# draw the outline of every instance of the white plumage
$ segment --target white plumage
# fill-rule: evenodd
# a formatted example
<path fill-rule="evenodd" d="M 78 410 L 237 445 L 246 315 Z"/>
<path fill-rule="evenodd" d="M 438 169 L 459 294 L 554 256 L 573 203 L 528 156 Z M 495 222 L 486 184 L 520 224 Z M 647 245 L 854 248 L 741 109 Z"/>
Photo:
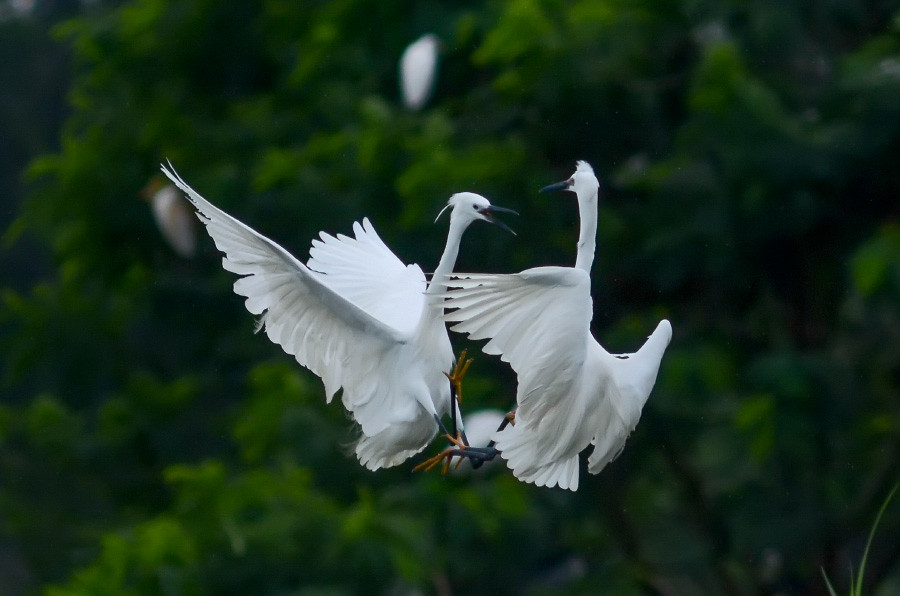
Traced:
<path fill-rule="evenodd" d="M 246 298 L 245 306 L 253 314 L 261 316 L 260 324 L 269 338 L 323 379 L 328 402 L 343 387 L 342 402 L 362 430 L 354 450 L 361 464 L 372 470 L 396 465 L 422 450 L 433 438 L 438 428 L 436 419 L 451 411 L 450 387 L 444 372 L 452 369 L 455 357 L 442 319 L 442 299 L 432 294 L 418 265 L 405 265 L 386 247 L 367 218 L 353 225 L 354 237 L 320 234 L 320 240 L 314 240 L 310 258 L 306 266 L 283 248 L 208 202 L 165 165 L 161 170 L 189 197 L 217 248 L 224 253 L 223 268 L 241 276 L 234 284 L 234 292 Z M 443 280 L 455 264 L 461 236 L 470 223 L 479 219 L 493 222 L 492 211 L 503 210 L 475 193 L 456 193 L 447 203 L 452 209 L 447 244 L 433 277 Z"/>
<path fill-rule="evenodd" d="M 166 241 L 175 252 L 182 257 L 189 258 L 194 256 L 196 249 L 196 222 L 190 209 L 183 197 L 173 185 L 166 184 L 153 191 L 149 199 L 156 224 Z"/>
<path fill-rule="evenodd" d="M 492 435 L 505 419 L 506 412 L 498 409 L 481 409 L 470 413 L 464 416 L 465 425 L 467 438 L 470 445 L 476 447 L 486 447 L 491 440 Z"/>
<path fill-rule="evenodd" d="M 435 82 L 437 68 L 439 44 L 438 37 L 430 33 L 422 36 L 406 48 L 400 58 L 399 67 L 401 89 L 404 103 L 410 110 L 418 110 L 422 108 L 429 98 Z"/>
<path fill-rule="evenodd" d="M 579 480 L 579 453 L 591 443 L 595 446 L 589 461 L 589 472 L 596 473 L 618 455 L 636 424 L 655 381 L 660 361 L 672 335 L 670 322 L 662 320 L 642 348 L 634 354 L 612 356 L 590 335 L 593 306 L 590 294 L 590 270 L 594 252 L 599 184 L 590 166 L 582 160 L 571 179 L 543 190 L 574 190 L 578 197 L 582 225 L 575 268 L 541 267 L 510 275 L 477 274 L 461 275 L 448 283 L 446 308 L 455 310 L 444 315 L 452 330 L 467 333 L 471 339 L 489 339 L 483 350 L 508 362 L 518 375 L 516 422 L 493 435 L 496 446 L 518 479 L 541 486 L 557 486 L 576 491 Z"/>

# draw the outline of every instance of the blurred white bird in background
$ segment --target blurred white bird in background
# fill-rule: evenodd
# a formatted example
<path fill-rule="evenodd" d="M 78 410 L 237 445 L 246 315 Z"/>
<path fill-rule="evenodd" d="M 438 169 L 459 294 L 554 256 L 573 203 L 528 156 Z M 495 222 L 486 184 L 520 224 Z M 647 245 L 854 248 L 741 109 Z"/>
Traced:
<path fill-rule="evenodd" d="M 401 56 L 399 63 L 399 74 L 402 96 L 404 104 L 410 110 L 418 110 L 422 108 L 430 97 L 436 80 L 439 49 L 439 41 L 436 35 L 430 33 L 424 35 L 408 46 Z"/>
<path fill-rule="evenodd" d="M 464 449 L 450 449 L 458 454 L 466 451 L 481 452 L 487 455 L 493 451 L 492 444 L 492 436 L 507 417 L 507 412 L 497 409 L 480 409 L 463 416 L 468 444 Z M 497 462 L 490 462 L 491 457 L 481 457 L 477 455 L 470 458 L 472 464 L 475 469 L 481 468 L 483 463 L 490 463 L 489 468 Z"/>
<path fill-rule="evenodd" d="M 493 434 L 505 418 L 507 413 L 498 409 L 482 409 L 473 412 L 464 416 L 465 426 L 468 440 L 471 446 L 487 446 L 492 439 Z"/>
<path fill-rule="evenodd" d="M 663 319 L 640 350 L 633 354 L 611 355 L 590 334 L 593 307 L 590 291 L 590 273 L 595 246 L 599 184 L 590 165 L 581 160 L 572 178 L 541 190 L 571 190 L 577 194 L 581 223 L 575 267 L 538 267 L 510 275 L 462 274 L 447 284 L 455 289 L 446 293 L 445 308 L 456 309 L 444 316 L 454 331 L 467 333 L 471 339 L 489 339 L 482 351 L 502 357 L 518 374 L 516 421 L 493 434 L 496 447 L 517 478 L 537 485 L 577 490 L 579 479 L 579 453 L 591 443 L 595 446 L 589 461 L 589 472 L 596 474 L 621 452 L 655 383 L 660 361 L 672 335 L 671 324 Z M 486 459 L 482 453 L 473 462 Z"/>
<path fill-rule="evenodd" d="M 451 412 L 458 418 L 458 408 L 451 408 L 451 388 L 445 373 L 454 367 L 454 357 L 442 315 L 442 299 L 436 296 L 418 265 L 404 265 L 382 241 L 368 219 L 353 224 L 355 238 L 320 233 L 320 240 L 314 240 L 306 266 L 277 244 L 208 202 L 175 173 L 171 166 L 161 169 L 188 196 L 218 249 L 224 253 L 223 268 L 243 277 L 234 282 L 234 292 L 247 298 L 244 305 L 253 314 L 262 316 L 259 323 L 270 339 L 323 379 L 328 402 L 342 386 L 342 402 L 362 430 L 354 449 L 360 463 L 371 470 L 398 465 L 424 448 L 435 437 L 442 416 Z M 444 280 L 455 264 L 462 234 L 473 221 L 484 220 L 508 228 L 492 217 L 495 211 L 511 212 L 476 194 L 467 192 L 453 194 L 444 210 L 451 208 L 448 240 L 432 280 Z"/>
<path fill-rule="evenodd" d="M 141 192 L 141 196 L 150 202 L 154 219 L 158 228 L 166 241 L 173 251 L 183 258 L 192 258 L 196 251 L 196 219 L 187 201 L 174 185 L 162 182 L 162 178 L 156 175 Z"/>

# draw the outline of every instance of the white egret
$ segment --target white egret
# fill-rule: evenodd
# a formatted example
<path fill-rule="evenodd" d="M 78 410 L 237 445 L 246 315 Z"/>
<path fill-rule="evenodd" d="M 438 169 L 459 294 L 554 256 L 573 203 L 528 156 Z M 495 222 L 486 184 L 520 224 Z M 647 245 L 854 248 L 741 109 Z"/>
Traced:
<path fill-rule="evenodd" d="M 172 249 L 180 256 L 184 258 L 192 258 L 196 251 L 196 220 L 187 202 L 179 191 L 171 184 L 163 184 L 157 174 L 141 192 L 142 196 L 150 202 L 155 222 L 163 237 Z"/>
<path fill-rule="evenodd" d="M 422 108 L 429 98 L 435 83 L 439 48 L 439 41 L 436 35 L 430 33 L 424 35 L 408 46 L 401 56 L 399 63 L 400 82 L 403 100 L 406 107 L 412 110 L 418 110 Z"/>
<path fill-rule="evenodd" d="M 482 351 L 501 356 L 518 375 L 516 421 L 493 434 L 496 447 L 517 478 L 538 485 L 577 490 L 579 478 L 579 453 L 591 443 L 595 446 L 587 469 L 596 474 L 621 451 L 629 434 L 635 427 L 655 381 L 660 361 L 672 335 L 671 324 L 663 319 L 640 350 L 633 354 L 611 355 L 590 334 L 593 307 L 590 292 L 590 271 L 594 255 L 599 184 L 590 165 L 581 160 L 574 175 L 566 181 L 542 190 L 571 190 L 577 194 L 581 223 L 575 267 L 539 267 L 508 275 L 479 274 L 461 275 L 450 283 L 445 307 L 455 310 L 444 315 L 452 330 L 467 333 L 471 339 L 489 339 Z M 473 464 L 486 459 L 483 453 L 474 452 Z M 454 455 L 465 455 L 465 450 L 456 449 Z"/>
<path fill-rule="evenodd" d="M 328 403 L 342 386 L 342 402 L 362 430 L 354 449 L 360 463 L 371 470 L 398 465 L 424 448 L 435 435 L 443 415 L 451 412 L 451 390 L 445 372 L 453 368 L 454 357 L 442 314 L 442 298 L 436 296 L 418 265 L 404 265 L 382 241 L 368 219 L 353 224 L 355 238 L 320 233 L 320 240 L 314 240 L 306 266 L 280 246 L 211 204 L 183 181 L 171 167 L 161 169 L 189 198 L 217 247 L 224 253 L 223 268 L 241 276 L 234 284 L 234 292 L 247 298 L 245 305 L 252 314 L 261 315 L 259 325 L 273 341 L 323 380 Z M 509 210 L 491 205 L 487 199 L 471 192 L 453 194 L 444 210 L 451 208 L 448 240 L 432 279 L 442 280 L 453 270 L 463 232 L 475 220 L 484 220 L 508 228 L 492 217 L 494 212 Z"/>

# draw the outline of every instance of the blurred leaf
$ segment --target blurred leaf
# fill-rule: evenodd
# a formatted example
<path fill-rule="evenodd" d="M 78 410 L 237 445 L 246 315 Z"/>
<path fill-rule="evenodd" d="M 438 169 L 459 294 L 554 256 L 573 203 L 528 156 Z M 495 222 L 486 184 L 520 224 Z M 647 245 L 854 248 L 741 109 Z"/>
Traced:
<path fill-rule="evenodd" d="M 864 295 L 871 295 L 880 290 L 884 289 L 890 284 L 896 292 L 900 289 L 900 227 L 896 224 L 887 224 L 857 250 L 851 262 L 853 279 L 857 290 Z"/>

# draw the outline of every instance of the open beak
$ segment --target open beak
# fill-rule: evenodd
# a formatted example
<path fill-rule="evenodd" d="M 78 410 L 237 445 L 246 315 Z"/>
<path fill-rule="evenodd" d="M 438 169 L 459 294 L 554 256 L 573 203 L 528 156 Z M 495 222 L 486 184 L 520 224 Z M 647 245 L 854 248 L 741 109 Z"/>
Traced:
<path fill-rule="evenodd" d="M 539 192 L 541 193 L 564 190 L 572 190 L 573 182 L 572 178 L 568 178 L 570 179 L 549 185 L 543 188 Z"/>
<path fill-rule="evenodd" d="M 492 205 L 480 211 L 480 212 L 489 222 L 495 224 L 514 235 L 517 233 L 504 223 L 494 217 L 494 213 L 507 213 L 519 216 L 517 211 L 499 206 Z"/>

